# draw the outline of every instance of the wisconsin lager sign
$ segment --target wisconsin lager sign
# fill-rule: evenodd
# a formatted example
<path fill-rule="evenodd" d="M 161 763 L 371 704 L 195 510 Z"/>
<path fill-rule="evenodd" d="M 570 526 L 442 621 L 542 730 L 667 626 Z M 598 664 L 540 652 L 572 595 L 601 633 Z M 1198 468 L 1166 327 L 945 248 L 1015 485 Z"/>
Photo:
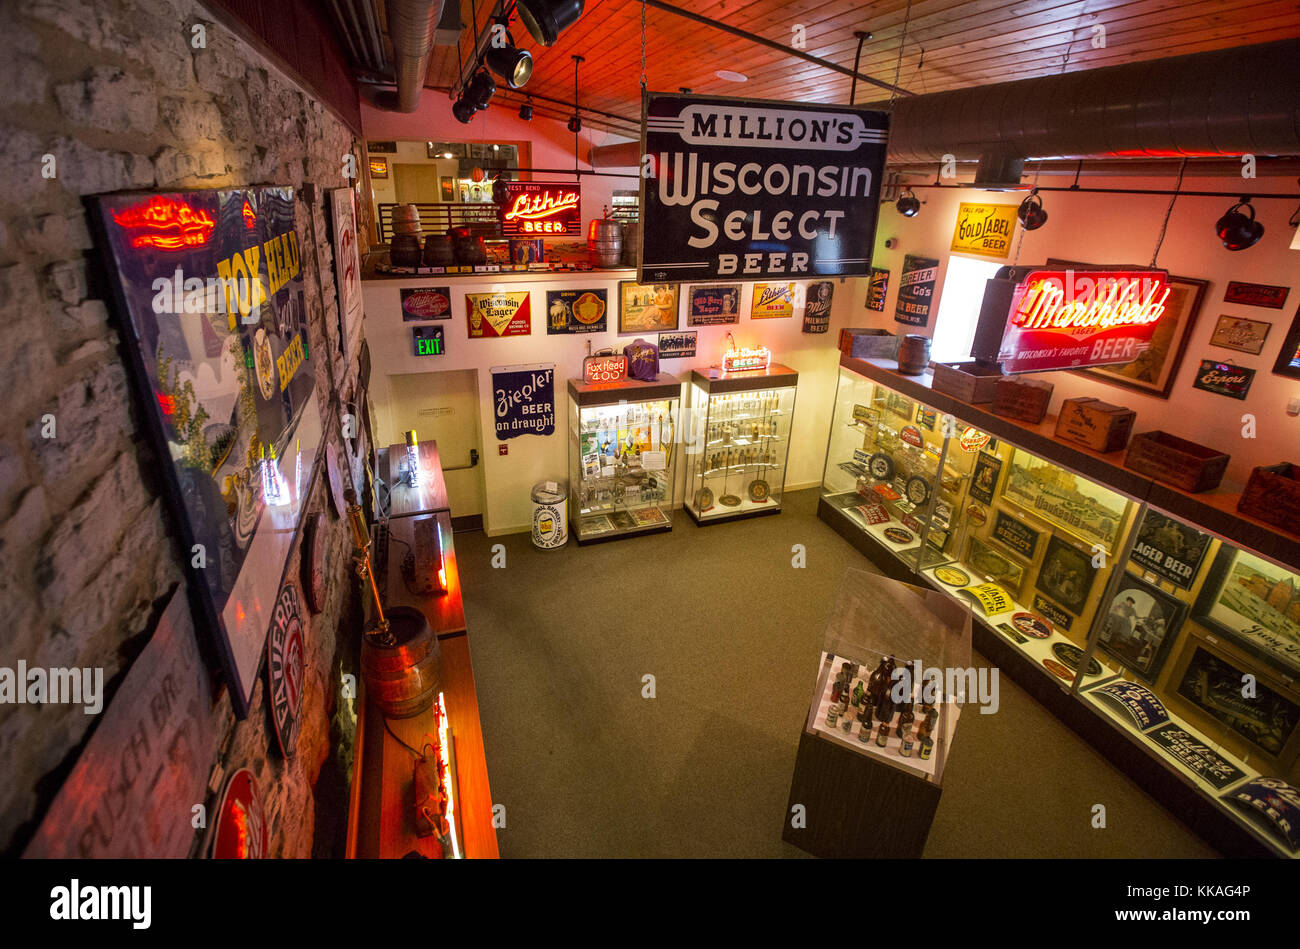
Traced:
<path fill-rule="evenodd" d="M 1005 372 L 1018 373 L 1134 362 L 1149 346 L 1156 326 L 1165 313 L 1165 303 L 1170 293 L 1165 271 L 1059 271 L 1039 270 L 1030 273 L 1014 294 L 999 356 Z"/>
<path fill-rule="evenodd" d="M 889 121 L 886 113 L 853 107 L 652 93 L 643 98 L 642 242 L 638 281 L 642 283 L 707 281 L 730 277 L 753 279 L 869 275 Z"/>

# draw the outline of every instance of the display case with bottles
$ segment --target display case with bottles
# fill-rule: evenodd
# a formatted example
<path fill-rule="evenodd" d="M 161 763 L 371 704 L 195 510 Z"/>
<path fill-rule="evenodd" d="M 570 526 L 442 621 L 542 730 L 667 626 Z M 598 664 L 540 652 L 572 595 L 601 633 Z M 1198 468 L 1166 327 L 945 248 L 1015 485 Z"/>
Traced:
<path fill-rule="evenodd" d="M 963 703 L 991 699 L 990 682 L 969 679 L 971 614 L 940 593 L 853 568 L 848 571 L 826 628 L 818 661 L 816 683 L 801 737 L 790 794 L 791 807 L 802 803 L 807 813 L 806 827 L 787 827 L 784 839 L 821 857 L 920 857 L 940 794 L 944 770 Z M 827 774 L 839 775 L 840 782 L 826 781 Z"/>
<path fill-rule="evenodd" d="M 569 431 L 570 485 L 569 514 L 571 529 L 579 544 L 609 540 L 671 529 L 675 498 L 677 451 L 675 446 L 680 415 L 680 382 L 673 376 L 662 372 L 654 382 L 625 379 L 611 383 L 585 383 L 580 380 L 569 380 Z"/>
<path fill-rule="evenodd" d="M 693 371 L 690 384 L 691 429 L 684 443 L 687 454 L 687 482 L 685 508 L 699 525 L 774 513 L 781 510 L 798 378 L 797 371 L 775 363 L 762 369 L 727 372 L 716 368 Z"/>
<path fill-rule="evenodd" d="M 1235 512 L 1234 496 L 1189 495 L 1123 467 L 1123 452 L 1102 453 L 1055 439 L 1051 416 L 1038 425 L 1016 422 L 928 388 L 928 379 L 906 379 L 873 361 L 843 358 L 818 515 L 894 577 L 922 583 L 971 609 L 976 646 L 1146 786 L 1159 788 L 1163 800 L 1227 853 L 1300 856 L 1300 539 Z M 882 442 L 881 429 L 904 423 L 908 404 L 921 433 L 922 448 L 948 475 L 931 510 L 907 510 L 925 546 L 944 559 L 918 568 L 885 533 L 909 502 L 890 435 Z M 880 461 L 871 469 L 877 450 L 890 454 L 894 470 Z M 884 503 L 875 502 L 886 476 L 892 476 Z"/>

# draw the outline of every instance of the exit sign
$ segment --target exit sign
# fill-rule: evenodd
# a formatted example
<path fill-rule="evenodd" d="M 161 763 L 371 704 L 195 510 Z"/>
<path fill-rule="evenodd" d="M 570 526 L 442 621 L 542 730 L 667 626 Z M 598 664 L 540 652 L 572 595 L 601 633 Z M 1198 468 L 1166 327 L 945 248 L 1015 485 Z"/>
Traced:
<path fill-rule="evenodd" d="M 412 328 L 413 350 L 415 356 L 439 356 L 445 354 L 444 328 L 440 326 L 420 326 Z"/>

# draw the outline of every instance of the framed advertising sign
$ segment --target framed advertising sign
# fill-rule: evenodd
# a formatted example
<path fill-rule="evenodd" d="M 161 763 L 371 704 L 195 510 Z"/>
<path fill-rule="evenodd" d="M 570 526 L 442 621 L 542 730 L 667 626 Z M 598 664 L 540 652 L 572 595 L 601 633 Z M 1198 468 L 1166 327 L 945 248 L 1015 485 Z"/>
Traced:
<path fill-rule="evenodd" d="M 1017 221 L 1018 205 L 960 203 L 950 250 L 954 252 L 1000 259 L 1008 256 Z"/>
<path fill-rule="evenodd" d="M 659 359 L 686 358 L 695 356 L 697 347 L 697 331 L 665 332 L 658 333 Z"/>
<path fill-rule="evenodd" d="M 1193 381 L 1193 387 L 1199 389 L 1239 400 L 1245 400 L 1255 376 L 1255 370 L 1210 360 L 1202 360 Z"/>
<path fill-rule="evenodd" d="M 1225 314 L 1219 316 L 1215 329 L 1209 342 L 1213 346 L 1235 350 L 1256 355 L 1261 353 L 1271 327 L 1270 323 Z"/>
<path fill-rule="evenodd" d="M 272 186 L 203 191 L 110 195 L 89 199 L 110 286 L 124 326 L 124 343 L 141 396 L 141 412 L 183 545 L 206 565 L 190 574 L 201 626 L 215 638 L 236 714 L 243 718 L 261 665 L 272 609 L 309 494 L 323 428 L 315 394 L 315 365 L 309 343 L 308 318 L 292 187 Z"/>
<path fill-rule="evenodd" d="M 884 312 L 885 308 L 890 273 L 888 269 L 872 268 L 869 279 L 865 304 L 866 309 L 879 312 Z"/>
<path fill-rule="evenodd" d="M 547 291 L 547 335 L 581 334 L 607 331 L 607 290 L 603 288 Z"/>
<path fill-rule="evenodd" d="M 1252 554 L 1223 544 L 1195 605 L 1193 614 L 1197 622 L 1278 668 L 1290 677 L 1300 677 L 1300 576 Z"/>
<path fill-rule="evenodd" d="M 739 307 L 741 292 L 741 284 L 694 287 L 690 290 L 687 326 L 721 325 L 738 323 L 740 318 Z"/>
<path fill-rule="evenodd" d="M 1224 297 L 1224 302 L 1274 309 L 1282 309 L 1289 293 L 1289 287 L 1264 285 L 1231 281 L 1227 286 Z"/>
<path fill-rule="evenodd" d="M 810 334 L 828 333 L 834 289 L 832 281 L 819 281 L 809 285 L 806 294 L 802 332 Z"/>
<path fill-rule="evenodd" d="M 928 325 L 940 260 L 906 254 L 900 278 L 896 304 L 895 322 L 913 326 L 924 327 Z"/>
<path fill-rule="evenodd" d="M 675 330 L 678 323 L 678 286 L 673 284 L 643 285 L 633 281 L 619 281 L 619 317 L 618 334 L 651 332 L 661 330 Z"/>
<path fill-rule="evenodd" d="M 789 318 L 794 314 L 796 285 L 792 283 L 779 283 L 773 284 L 758 283 L 754 284 L 750 319 Z"/>
<path fill-rule="evenodd" d="M 342 347 L 345 353 L 351 353 L 354 339 L 359 332 L 362 318 L 361 270 L 356 222 L 355 192 L 347 187 L 329 190 L 331 212 L 334 259 Z"/>
<path fill-rule="evenodd" d="M 466 303 L 469 339 L 496 338 L 519 335 L 531 335 L 530 295 L 528 291 L 515 291 L 466 294 Z"/>
<path fill-rule="evenodd" d="M 1142 520 L 1130 557 L 1134 564 L 1181 589 L 1190 590 L 1194 584 L 1209 546 L 1210 536 L 1153 509 L 1149 509 Z"/>
<path fill-rule="evenodd" d="M 449 286 L 418 288 L 399 288 L 403 322 L 451 319 L 451 291 Z"/>
<path fill-rule="evenodd" d="M 502 233 L 505 238 L 527 240 L 541 237 L 580 236 L 582 232 L 580 203 L 581 197 L 581 184 L 576 182 L 509 181 L 497 183 L 495 187 L 504 189 L 504 199 L 500 206 Z"/>
<path fill-rule="evenodd" d="M 1110 601 L 1103 606 L 1107 611 L 1101 622 L 1098 644 L 1102 650 L 1148 681 L 1155 680 L 1178 633 L 1188 609 L 1186 603 L 1126 571 Z"/>
<path fill-rule="evenodd" d="M 641 188 L 642 244 L 638 279 L 644 283 L 740 278 L 757 280 L 825 276 L 866 276 L 874 243 L 889 121 L 888 113 L 861 108 L 806 103 L 649 93 L 643 98 L 642 153 L 651 157 Z"/>

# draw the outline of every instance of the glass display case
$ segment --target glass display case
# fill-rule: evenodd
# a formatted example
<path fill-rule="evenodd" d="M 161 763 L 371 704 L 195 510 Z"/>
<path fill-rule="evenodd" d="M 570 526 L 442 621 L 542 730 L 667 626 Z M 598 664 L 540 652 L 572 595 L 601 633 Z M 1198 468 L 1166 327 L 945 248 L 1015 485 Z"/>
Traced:
<path fill-rule="evenodd" d="M 779 512 L 781 508 L 798 378 L 797 371 L 774 363 L 763 369 L 726 372 L 716 368 L 693 371 L 690 386 L 691 429 L 686 443 L 687 459 L 686 509 L 698 525 Z"/>
<path fill-rule="evenodd" d="M 973 613 L 986 655 L 1055 683 L 1146 753 L 1148 760 L 1175 772 L 1201 803 L 1281 855 L 1300 858 L 1300 564 L 1229 541 L 1155 504 L 1171 494 L 1103 456 L 1044 438 L 1042 433 L 901 380 L 894 388 L 875 370 L 868 375 L 841 367 L 818 514 L 890 574 L 901 577 L 900 568 Z M 930 562 L 916 562 L 921 549 Z"/>
<path fill-rule="evenodd" d="M 670 530 L 675 500 L 677 454 L 675 446 L 680 415 L 680 382 L 673 376 L 662 372 L 654 383 L 628 379 L 613 383 L 585 383 L 579 380 L 569 380 L 569 456 L 571 484 L 569 511 L 571 529 L 579 544 Z"/>

